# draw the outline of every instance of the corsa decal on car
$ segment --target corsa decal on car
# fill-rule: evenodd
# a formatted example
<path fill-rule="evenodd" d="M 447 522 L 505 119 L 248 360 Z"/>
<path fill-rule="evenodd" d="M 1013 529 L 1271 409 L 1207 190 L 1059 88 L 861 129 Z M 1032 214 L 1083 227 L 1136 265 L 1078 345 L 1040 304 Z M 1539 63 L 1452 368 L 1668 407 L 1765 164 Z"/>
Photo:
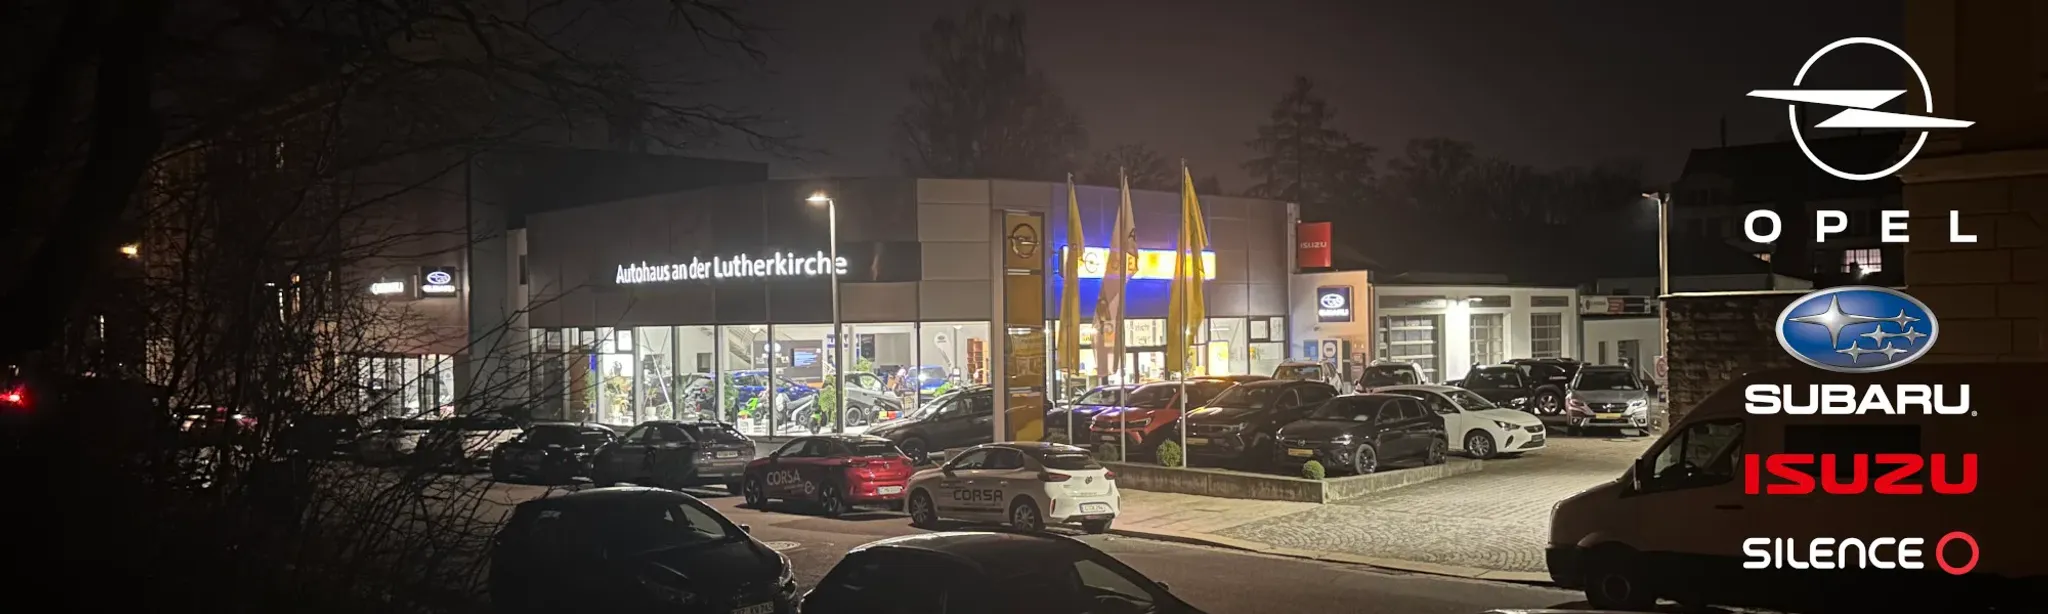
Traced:
<path fill-rule="evenodd" d="M 794 486 L 796 490 L 808 494 L 815 493 L 816 485 L 803 479 L 797 470 L 779 470 L 770 472 L 765 476 L 764 481 L 767 485 L 773 487 Z"/>
<path fill-rule="evenodd" d="M 981 503 L 1000 503 L 1003 494 L 997 489 L 961 489 L 954 491 L 953 499 L 960 502 Z"/>

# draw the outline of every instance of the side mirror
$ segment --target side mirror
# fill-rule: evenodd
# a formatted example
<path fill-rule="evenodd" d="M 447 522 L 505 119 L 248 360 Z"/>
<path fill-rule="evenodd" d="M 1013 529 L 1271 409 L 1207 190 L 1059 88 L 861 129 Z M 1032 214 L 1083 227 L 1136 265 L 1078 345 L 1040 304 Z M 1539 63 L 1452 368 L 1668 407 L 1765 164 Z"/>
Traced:
<path fill-rule="evenodd" d="M 1167 582 L 1163 581 L 1157 581 L 1156 583 L 1162 591 L 1163 590 L 1170 591 L 1171 587 Z"/>
<path fill-rule="evenodd" d="M 751 533 L 751 524 L 738 524 L 740 530 L 745 533 Z"/>
<path fill-rule="evenodd" d="M 951 468 L 941 468 L 941 474 L 947 477 L 954 477 L 955 473 Z"/>
<path fill-rule="evenodd" d="M 1632 490 L 1639 491 L 1643 490 L 1644 481 L 1648 471 L 1649 466 L 1647 458 L 1640 458 L 1632 463 L 1630 470 L 1630 485 Z"/>

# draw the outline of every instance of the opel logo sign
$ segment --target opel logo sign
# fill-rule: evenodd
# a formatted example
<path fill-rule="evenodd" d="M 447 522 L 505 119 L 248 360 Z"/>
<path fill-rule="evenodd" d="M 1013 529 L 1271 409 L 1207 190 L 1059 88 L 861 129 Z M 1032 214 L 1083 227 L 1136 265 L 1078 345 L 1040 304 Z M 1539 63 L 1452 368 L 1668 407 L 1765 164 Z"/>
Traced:
<path fill-rule="evenodd" d="M 1013 226 L 1008 235 L 1011 250 L 1017 257 L 1029 259 L 1035 257 L 1040 242 L 1037 231 L 1029 224 L 1019 224 Z"/>

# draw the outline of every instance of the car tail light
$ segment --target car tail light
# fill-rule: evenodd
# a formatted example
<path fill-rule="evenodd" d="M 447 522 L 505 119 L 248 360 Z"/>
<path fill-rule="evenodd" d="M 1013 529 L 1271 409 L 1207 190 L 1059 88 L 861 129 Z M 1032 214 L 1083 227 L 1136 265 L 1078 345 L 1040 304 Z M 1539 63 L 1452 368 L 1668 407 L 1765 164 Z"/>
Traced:
<path fill-rule="evenodd" d="M 17 406 L 26 406 L 27 402 L 27 398 L 21 389 L 14 389 L 0 395 L 0 403 Z"/>
<path fill-rule="evenodd" d="M 1064 482 L 1070 480 L 1072 476 L 1065 474 L 1045 472 L 1040 474 L 1040 479 L 1045 482 Z"/>
<path fill-rule="evenodd" d="M 1105 480 L 1113 481 L 1117 478 L 1113 471 L 1109 471 L 1105 470 L 1104 474 Z"/>

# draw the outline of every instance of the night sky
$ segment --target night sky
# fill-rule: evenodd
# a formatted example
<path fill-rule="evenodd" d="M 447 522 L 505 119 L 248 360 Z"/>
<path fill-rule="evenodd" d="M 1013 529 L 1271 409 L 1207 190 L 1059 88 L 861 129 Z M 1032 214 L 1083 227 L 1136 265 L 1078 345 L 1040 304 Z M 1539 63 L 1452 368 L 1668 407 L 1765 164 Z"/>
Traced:
<path fill-rule="evenodd" d="M 1035 0 L 991 7 L 1028 6 L 1033 59 L 1084 117 L 1095 148 L 1134 141 L 1148 144 L 1169 158 L 1186 157 L 1198 174 L 1219 173 L 1230 191 L 1248 185 L 1237 165 L 1250 155 L 1244 145 L 1295 73 L 1311 75 L 1339 113 L 1342 128 L 1389 153 L 1410 137 L 1443 136 L 1472 141 L 1485 153 L 1544 167 L 1639 158 L 1653 182 L 1674 179 L 1689 149 L 1717 144 L 1720 118 L 1727 117 L 1731 145 L 1772 140 L 1787 134 L 1781 105 L 1743 97 L 1750 89 L 1787 87 L 1800 64 L 1823 45 L 1846 36 L 1870 36 L 1903 43 L 1901 0 L 1653 2 L 1607 0 L 1570 2 L 1294 0 L 1237 1 L 1215 0 Z M 769 0 L 751 6 L 757 19 L 776 28 L 766 46 L 768 71 L 728 82 L 732 99 L 783 118 L 803 146 L 825 150 L 800 161 L 776 161 L 773 173 L 785 177 L 901 174 L 888 146 L 892 121 L 907 99 L 905 81 L 922 67 L 917 38 L 937 16 L 961 14 L 969 4 L 958 0 L 823 1 Z M 1827 75 L 1807 86 L 1901 87 L 1909 74 L 1883 51 L 1861 46 L 1832 54 L 1815 69 Z M 715 155 L 756 158 L 744 151 L 720 150 Z"/>

